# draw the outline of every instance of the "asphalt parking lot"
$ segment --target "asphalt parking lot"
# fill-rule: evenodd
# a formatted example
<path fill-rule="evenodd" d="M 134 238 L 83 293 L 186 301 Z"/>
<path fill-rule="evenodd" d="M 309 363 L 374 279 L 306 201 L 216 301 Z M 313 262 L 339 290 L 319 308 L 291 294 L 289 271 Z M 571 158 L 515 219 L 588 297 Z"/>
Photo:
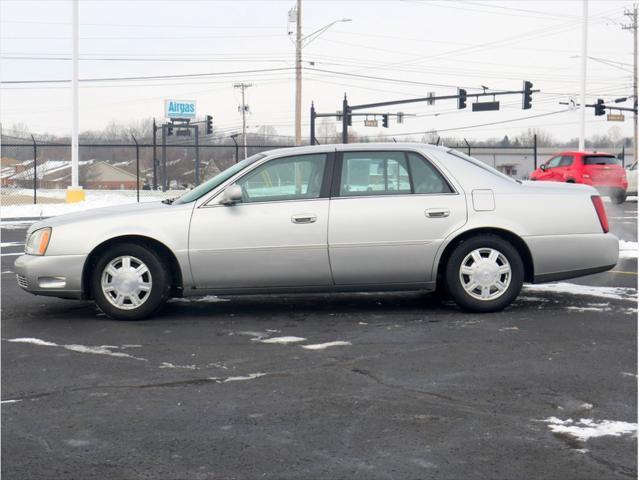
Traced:
<path fill-rule="evenodd" d="M 262 296 L 174 300 L 157 319 L 130 323 L 113 321 L 100 314 L 91 303 L 32 296 L 18 289 L 12 267 L 25 235 L 26 224 L 2 222 L 2 478 L 7 479 L 218 479 L 279 478 L 506 479 L 524 478 L 569 479 L 636 478 L 637 469 L 636 423 L 637 419 L 637 255 L 625 254 L 613 271 L 548 286 L 526 287 L 515 304 L 499 314 L 470 315 L 421 293 Z M 607 206 L 613 232 L 623 240 L 637 242 L 637 201 Z"/>

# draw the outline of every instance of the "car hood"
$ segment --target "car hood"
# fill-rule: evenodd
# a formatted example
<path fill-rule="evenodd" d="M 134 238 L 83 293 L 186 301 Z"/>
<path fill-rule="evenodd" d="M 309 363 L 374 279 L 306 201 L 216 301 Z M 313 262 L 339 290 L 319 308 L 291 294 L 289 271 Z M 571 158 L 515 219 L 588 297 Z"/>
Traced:
<path fill-rule="evenodd" d="M 80 222 L 90 219 L 92 220 L 101 219 L 112 219 L 116 217 L 129 217 L 139 215 L 147 215 L 166 210 L 185 207 L 190 208 L 194 204 L 186 204 L 175 206 L 158 201 L 150 202 L 135 203 L 90 209 L 48 218 L 35 223 L 28 229 L 28 233 L 44 227 L 52 227 Z"/>

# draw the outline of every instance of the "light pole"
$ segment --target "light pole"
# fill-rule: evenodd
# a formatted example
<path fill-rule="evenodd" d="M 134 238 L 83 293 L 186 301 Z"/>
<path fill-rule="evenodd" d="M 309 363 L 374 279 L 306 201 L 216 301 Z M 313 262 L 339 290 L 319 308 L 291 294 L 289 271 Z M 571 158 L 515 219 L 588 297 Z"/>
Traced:
<path fill-rule="evenodd" d="M 297 0 L 295 16 L 296 28 L 296 34 L 295 73 L 296 82 L 295 95 L 295 145 L 301 145 L 301 118 L 302 86 L 302 49 L 307 45 L 318 37 L 336 23 L 351 22 L 351 18 L 346 18 L 334 21 L 327 25 L 305 36 L 302 35 L 302 0 Z"/>

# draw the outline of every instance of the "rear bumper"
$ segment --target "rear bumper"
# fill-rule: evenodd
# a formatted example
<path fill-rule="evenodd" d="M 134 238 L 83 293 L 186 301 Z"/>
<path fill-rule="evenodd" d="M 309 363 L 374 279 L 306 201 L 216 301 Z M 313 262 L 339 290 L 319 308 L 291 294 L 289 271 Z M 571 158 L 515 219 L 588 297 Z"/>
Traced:
<path fill-rule="evenodd" d="M 82 282 L 82 271 L 87 255 L 44 256 L 22 255 L 14 263 L 18 284 L 23 290 L 33 294 L 75 299 L 83 299 Z"/>
<path fill-rule="evenodd" d="M 583 234 L 527 237 L 523 237 L 530 250 L 534 266 L 534 283 L 539 283 L 577 277 L 597 273 L 611 269 L 617 264 L 619 252 L 619 241 L 615 235 L 608 233 L 600 233 L 596 234 Z"/>

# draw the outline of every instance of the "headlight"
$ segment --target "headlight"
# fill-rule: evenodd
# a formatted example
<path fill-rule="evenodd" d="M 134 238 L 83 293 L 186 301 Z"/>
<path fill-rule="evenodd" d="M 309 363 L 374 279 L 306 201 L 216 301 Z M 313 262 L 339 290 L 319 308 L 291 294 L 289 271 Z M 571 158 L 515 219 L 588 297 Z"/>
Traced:
<path fill-rule="evenodd" d="M 33 255 L 44 255 L 48 246 L 51 234 L 51 227 L 47 227 L 45 228 L 39 229 L 31 233 L 27 239 L 25 246 L 25 253 Z"/>

